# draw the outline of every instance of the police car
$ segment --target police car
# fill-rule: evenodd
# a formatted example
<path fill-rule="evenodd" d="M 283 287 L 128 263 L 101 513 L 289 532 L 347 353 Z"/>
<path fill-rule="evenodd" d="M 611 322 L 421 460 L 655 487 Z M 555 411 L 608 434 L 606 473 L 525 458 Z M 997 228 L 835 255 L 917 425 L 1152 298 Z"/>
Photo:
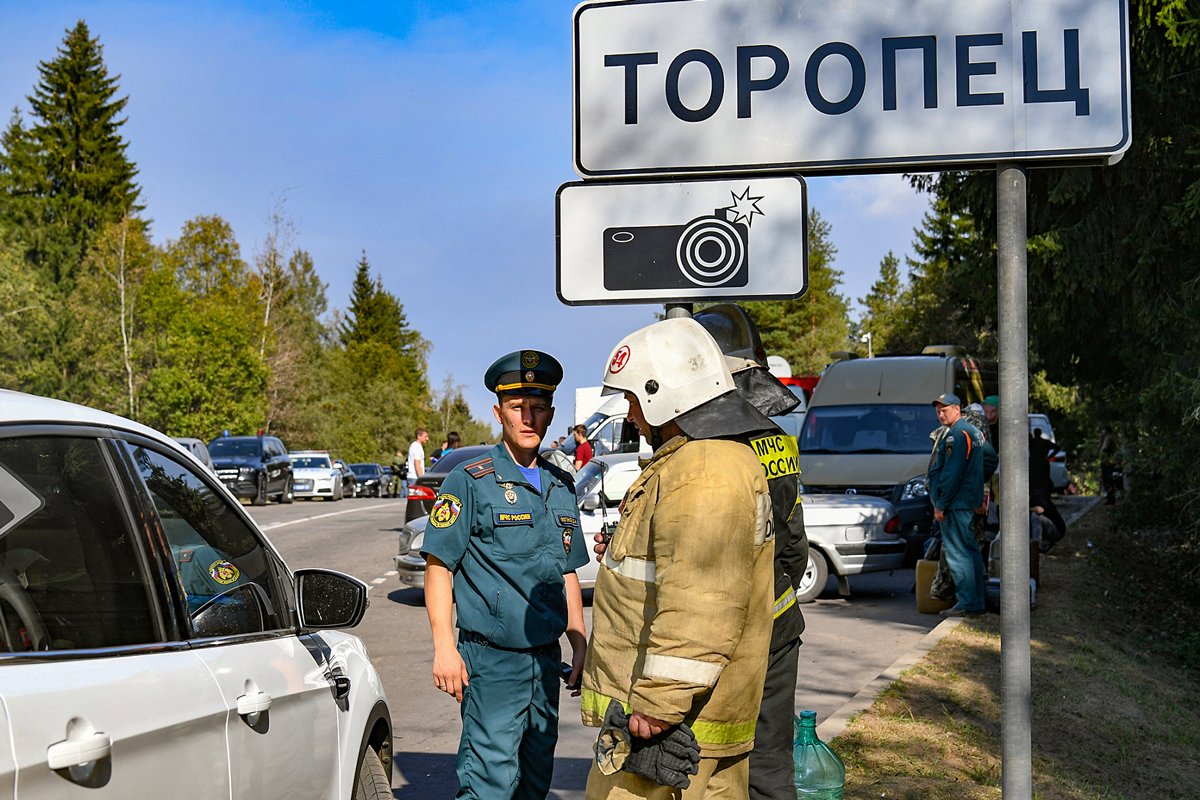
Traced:
<path fill-rule="evenodd" d="M 174 800 L 289 797 L 390 798 L 392 722 L 379 678 L 360 639 L 334 629 L 354 627 L 366 612 L 367 586 L 355 578 L 319 568 L 291 571 L 223 484 L 178 443 L 151 429 L 113 415 L 63 402 L 0 390 L 0 796 L 22 800 L 83 796 L 99 798 L 170 797 Z"/>
<path fill-rule="evenodd" d="M 294 481 L 294 496 L 299 499 L 309 499 L 320 497 L 334 501 L 343 499 L 344 493 L 342 471 L 336 465 L 327 451 L 305 450 L 307 451 L 292 451 L 289 455 L 292 462 Z"/>

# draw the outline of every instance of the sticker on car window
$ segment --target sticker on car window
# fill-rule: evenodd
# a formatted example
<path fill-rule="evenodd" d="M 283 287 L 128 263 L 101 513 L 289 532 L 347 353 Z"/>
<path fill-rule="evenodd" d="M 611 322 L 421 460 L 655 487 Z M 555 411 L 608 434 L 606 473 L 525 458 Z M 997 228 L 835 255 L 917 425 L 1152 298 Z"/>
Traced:
<path fill-rule="evenodd" d="M 44 498 L 28 486 L 18 477 L 0 465 L 0 537 L 43 508 L 45 504 Z"/>

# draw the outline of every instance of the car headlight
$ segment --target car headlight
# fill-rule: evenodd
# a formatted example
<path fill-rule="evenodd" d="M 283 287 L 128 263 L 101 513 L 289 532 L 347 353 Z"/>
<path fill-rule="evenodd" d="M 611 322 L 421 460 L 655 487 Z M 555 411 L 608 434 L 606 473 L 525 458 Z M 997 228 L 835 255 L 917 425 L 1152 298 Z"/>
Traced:
<path fill-rule="evenodd" d="M 929 495 L 925 476 L 922 475 L 911 479 L 906 483 L 901 493 L 900 499 L 905 500 L 920 499 L 927 498 Z"/>

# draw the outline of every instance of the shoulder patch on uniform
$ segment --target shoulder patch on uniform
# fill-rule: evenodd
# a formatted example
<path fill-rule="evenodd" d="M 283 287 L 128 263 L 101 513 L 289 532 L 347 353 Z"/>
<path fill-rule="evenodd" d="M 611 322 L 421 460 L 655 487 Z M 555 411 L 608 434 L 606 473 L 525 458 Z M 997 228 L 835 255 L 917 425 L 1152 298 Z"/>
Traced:
<path fill-rule="evenodd" d="M 470 463 L 464 466 L 464 470 L 474 479 L 479 479 L 487 475 L 494 473 L 494 466 L 492 457 L 486 457 L 486 458 Z"/>
<path fill-rule="evenodd" d="M 436 528 L 446 528 L 454 524 L 462 510 L 462 501 L 454 495 L 448 494 L 440 494 L 436 499 L 429 515 L 429 524 Z"/>

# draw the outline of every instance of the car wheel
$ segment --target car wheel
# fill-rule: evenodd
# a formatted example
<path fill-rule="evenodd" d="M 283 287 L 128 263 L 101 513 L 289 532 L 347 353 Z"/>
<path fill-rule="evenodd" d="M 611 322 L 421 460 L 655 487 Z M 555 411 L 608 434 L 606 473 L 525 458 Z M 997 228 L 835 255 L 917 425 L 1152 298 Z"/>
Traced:
<path fill-rule="evenodd" d="M 797 603 L 809 603 L 816 599 L 825 588 L 829 573 L 827 561 L 821 552 L 810 546 L 807 566 L 796 589 Z"/>
<path fill-rule="evenodd" d="M 265 475 L 260 475 L 257 481 L 256 493 L 252 501 L 252 505 L 257 506 L 265 506 L 268 500 L 267 495 L 267 483 Z"/>
<path fill-rule="evenodd" d="M 293 478 L 289 476 L 285 485 L 285 488 L 280 499 L 281 503 L 286 504 L 291 504 L 294 500 L 294 483 Z"/>
<path fill-rule="evenodd" d="M 343 499 L 344 495 L 343 488 L 341 483 L 335 483 L 332 498 L 333 501 L 339 501 Z"/>
<path fill-rule="evenodd" d="M 389 780 L 385 769 L 377 755 L 371 748 L 367 746 L 360 761 L 358 772 L 358 780 L 354 793 L 354 800 L 390 800 L 393 796 Z"/>

